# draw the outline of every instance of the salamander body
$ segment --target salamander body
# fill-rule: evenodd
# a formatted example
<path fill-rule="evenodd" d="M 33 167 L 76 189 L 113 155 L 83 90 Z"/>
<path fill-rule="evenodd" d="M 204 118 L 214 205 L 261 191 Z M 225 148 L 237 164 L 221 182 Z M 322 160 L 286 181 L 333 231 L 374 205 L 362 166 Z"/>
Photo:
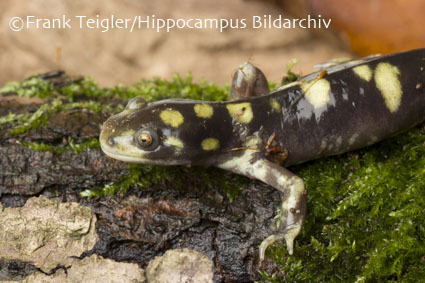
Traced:
<path fill-rule="evenodd" d="M 247 63 L 241 65 L 234 76 L 231 94 L 232 101 L 214 102 L 170 99 L 146 104 L 139 98 L 131 99 L 123 112 L 111 117 L 105 122 L 100 137 L 101 146 L 104 152 L 113 158 L 129 162 L 166 165 L 201 165 L 214 166 L 260 180 L 283 192 L 280 229 L 279 234 L 270 236 L 260 245 L 260 258 L 264 258 L 264 251 L 273 241 L 285 239 L 290 255 L 293 251 L 293 242 L 302 227 L 306 211 L 306 193 L 303 180 L 284 168 L 291 165 L 326 156 L 338 154 L 373 144 L 416 125 L 425 120 L 425 48 L 384 56 L 373 56 L 328 67 L 320 72 L 303 77 L 292 83 L 270 93 L 264 75 L 255 67 Z"/>

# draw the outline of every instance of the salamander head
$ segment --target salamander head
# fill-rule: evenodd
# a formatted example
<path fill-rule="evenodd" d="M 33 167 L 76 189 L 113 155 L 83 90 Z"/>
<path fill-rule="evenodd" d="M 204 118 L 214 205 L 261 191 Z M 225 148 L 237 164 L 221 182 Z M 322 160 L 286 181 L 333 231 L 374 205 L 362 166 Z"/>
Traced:
<path fill-rule="evenodd" d="M 203 114 L 207 115 L 212 106 L 203 102 L 188 100 L 164 100 L 146 105 L 140 97 L 130 100 L 124 111 L 109 118 L 104 124 L 100 136 L 101 149 L 110 157 L 127 162 L 164 165 L 177 165 L 188 164 L 206 157 L 212 152 L 220 150 L 220 142 L 206 126 L 206 122 L 195 115 L 196 105 L 208 105 L 197 107 L 202 108 Z"/>

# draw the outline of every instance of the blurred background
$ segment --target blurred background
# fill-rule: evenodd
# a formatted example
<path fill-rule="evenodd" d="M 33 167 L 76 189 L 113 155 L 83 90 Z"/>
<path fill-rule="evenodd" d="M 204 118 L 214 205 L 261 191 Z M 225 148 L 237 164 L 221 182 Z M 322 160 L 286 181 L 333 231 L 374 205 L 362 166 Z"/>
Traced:
<path fill-rule="evenodd" d="M 184 1 L 164 0 L 160 1 L 140 0 L 95 0 L 89 1 L 61 0 L 1 0 L 0 5 L 0 85 L 11 80 L 20 80 L 33 74 L 62 69 L 73 75 L 92 76 L 101 86 L 111 86 L 121 83 L 128 84 L 143 78 L 159 77 L 170 78 L 174 72 L 182 74 L 191 71 L 196 82 L 203 78 L 219 84 L 230 83 L 232 73 L 241 62 L 248 60 L 262 69 L 270 81 L 279 81 L 285 73 L 289 61 L 295 57 L 298 62 L 294 70 L 306 74 L 313 71 L 312 65 L 335 58 L 364 56 L 376 53 L 388 53 L 425 46 L 425 18 L 422 14 L 425 9 L 425 0 L 292 0 L 247 1 L 241 0 L 188 0 Z M 76 25 L 69 29 L 26 29 L 16 32 L 10 30 L 9 21 L 13 16 L 25 17 L 29 15 L 42 18 L 73 17 L 80 15 L 91 17 L 108 17 L 113 16 L 125 18 L 154 15 L 159 18 L 250 18 L 254 15 L 261 16 L 266 14 L 276 17 L 280 14 L 286 17 L 303 18 L 310 15 L 331 20 L 330 29 L 227 29 L 223 31 L 206 29 L 175 29 L 170 32 L 144 29 L 131 32 L 127 29 L 118 29 L 102 32 L 98 29 L 79 29 Z"/>

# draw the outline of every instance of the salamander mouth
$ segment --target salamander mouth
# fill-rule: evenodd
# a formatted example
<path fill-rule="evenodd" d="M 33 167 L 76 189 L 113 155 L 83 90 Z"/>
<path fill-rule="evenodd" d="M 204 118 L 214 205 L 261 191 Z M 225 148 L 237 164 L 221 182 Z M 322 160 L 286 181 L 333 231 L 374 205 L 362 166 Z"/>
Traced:
<path fill-rule="evenodd" d="M 116 159 L 122 161 L 134 163 L 143 163 L 144 159 L 142 158 L 141 154 L 138 156 L 133 153 L 135 152 L 129 152 L 134 154 L 128 154 L 124 151 L 120 150 L 115 147 L 119 147 L 119 144 L 116 143 L 114 138 L 112 138 L 110 134 L 105 129 L 101 131 L 99 139 L 101 148 L 104 153 L 108 156 L 114 159 Z"/>
<path fill-rule="evenodd" d="M 120 153 L 110 148 L 110 146 L 109 146 L 100 140 L 100 143 L 102 151 L 108 156 L 114 159 L 120 160 L 121 161 L 135 163 L 148 163 L 142 161 L 144 160 L 138 157 L 127 155 Z"/>

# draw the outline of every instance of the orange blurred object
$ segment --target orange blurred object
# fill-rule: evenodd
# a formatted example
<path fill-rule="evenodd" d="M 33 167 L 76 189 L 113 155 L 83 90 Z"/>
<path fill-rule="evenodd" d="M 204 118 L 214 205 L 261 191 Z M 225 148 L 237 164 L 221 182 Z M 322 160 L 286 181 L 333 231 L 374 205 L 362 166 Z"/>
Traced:
<path fill-rule="evenodd" d="M 332 19 L 331 26 L 332 27 L 341 31 L 347 36 L 349 43 L 353 51 L 363 56 L 378 53 L 389 53 L 406 50 L 425 47 L 425 0 L 308 0 L 312 13 Z"/>

